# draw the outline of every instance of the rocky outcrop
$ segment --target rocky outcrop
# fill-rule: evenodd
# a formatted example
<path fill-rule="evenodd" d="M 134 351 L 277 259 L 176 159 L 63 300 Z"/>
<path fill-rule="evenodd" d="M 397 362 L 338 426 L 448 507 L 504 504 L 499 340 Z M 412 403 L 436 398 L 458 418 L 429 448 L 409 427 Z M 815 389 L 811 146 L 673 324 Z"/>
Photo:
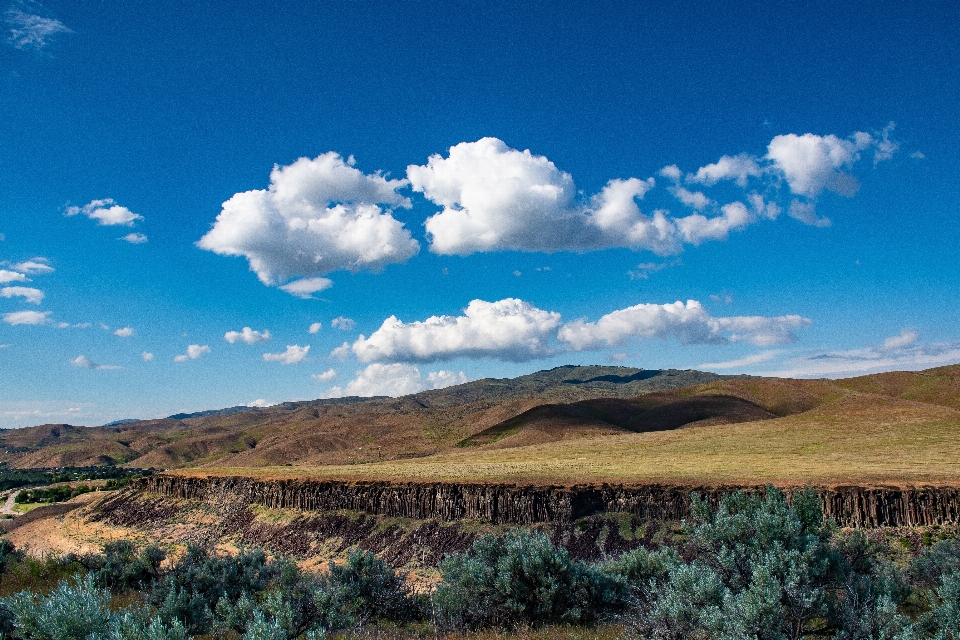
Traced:
<path fill-rule="evenodd" d="M 764 491 L 763 487 L 704 487 L 665 485 L 622 486 L 614 485 L 554 486 L 465 483 L 348 482 L 305 480 L 258 480 L 240 476 L 196 478 L 167 474 L 159 474 L 140 480 L 140 490 L 171 497 L 202 500 L 224 495 L 269 508 L 319 512 L 349 510 L 384 516 L 448 521 L 471 519 L 498 524 L 527 525 L 546 522 L 566 523 L 599 513 L 611 512 L 628 513 L 647 520 L 680 520 L 689 515 L 692 491 L 715 505 L 724 495 L 740 489 L 750 492 Z M 815 488 L 822 501 L 824 514 L 833 518 L 842 526 L 859 527 L 937 525 L 960 521 L 960 489 L 939 487 L 868 487 L 842 486 Z M 796 490 L 787 488 L 788 497 Z"/>

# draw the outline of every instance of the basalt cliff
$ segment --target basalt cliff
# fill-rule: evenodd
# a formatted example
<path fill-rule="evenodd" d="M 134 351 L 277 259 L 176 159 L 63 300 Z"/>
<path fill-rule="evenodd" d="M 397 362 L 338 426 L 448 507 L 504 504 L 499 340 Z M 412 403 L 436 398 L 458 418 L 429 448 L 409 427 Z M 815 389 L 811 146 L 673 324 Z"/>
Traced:
<path fill-rule="evenodd" d="M 171 474 L 159 474 L 140 480 L 135 491 L 178 499 L 202 501 L 230 496 L 239 501 L 271 509 L 289 509 L 305 512 L 355 511 L 370 515 L 450 522 L 473 520 L 494 524 L 529 525 L 540 523 L 569 523 L 598 514 L 626 514 L 650 521 L 679 521 L 689 516 L 692 493 L 714 504 L 732 491 L 761 492 L 765 487 L 644 485 L 640 486 L 592 485 L 552 486 L 475 483 L 352 482 L 297 480 L 261 480 L 239 476 L 190 477 Z M 941 525 L 960 521 L 960 489 L 952 487 L 839 486 L 814 488 L 821 501 L 824 515 L 834 519 L 840 526 L 857 528 Z M 784 492 L 790 497 L 800 487 L 787 487 Z"/>

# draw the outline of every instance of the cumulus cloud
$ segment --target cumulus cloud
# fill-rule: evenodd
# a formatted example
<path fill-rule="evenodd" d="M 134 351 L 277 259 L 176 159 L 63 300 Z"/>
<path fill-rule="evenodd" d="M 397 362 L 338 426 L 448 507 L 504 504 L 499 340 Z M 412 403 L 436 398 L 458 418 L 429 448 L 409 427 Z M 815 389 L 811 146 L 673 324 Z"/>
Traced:
<path fill-rule="evenodd" d="M 124 338 L 133 336 L 135 332 L 131 327 L 127 326 L 114 331 L 113 334 L 119 337 L 124 337 Z"/>
<path fill-rule="evenodd" d="M 267 189 L 237 193 L 225 203 L 212 229 L 197 242 L 198 246 L 221 255 L 245 257 L 260 280 L 267 285 L 276 286 L 295 278 L 311 278 L 339 270 L 379 272 L 388 264 L 403 262 L 419 252 L 419 244 L 392 214 L 396 207 L 410 208 L 411 202 L 396 192 L 407 184 L 407 180 L 390 180 L 379 174 L 365 174 L 354 167 L 352 157 L 345 160 L 337 153 L 329 152 L 312 159 L 302 157 L 289 166 L 274 166 Z M 292 294 L 300 295 L 304 290 L 293 288 Z"/>
<path fill-rule="evenodd" d="M 123 206 L 118 205 L 113 199 L 107 198 L 93 201 L 81 207 L 71 206 L 67 208 L 65 214 L 71 216 L 81 214 L 98 222 L 102 226 L 112 226 L 116 225 L 133 226 L 136 221 L 145 219 L 140 215 L 135 213 Z"/>
<path fill-rule="evenodd" d="M 343 387 L 336 386 L 324 392 L 323 397 L 335 397 L 358 396 L 362 397 L 383 396 L 397 397 L 411 394 L 430 389 L 437 389 L 466 382 L 468 377 L 462 372 L 457 373 L 445 371 L 430 372 L 425 378 L 416 366 L 396 363 L 398 364 L 372 364 L 356 373 L 356 377 Z"/>
<path fill-rule="evenodd" d="M 44 274 L 53 272 L 54 268 L 49 265 L 49 260 L 43 257 L 35 257 L 29 260 L 14 264 L 13 268 L 18 271 L 28 274 Z"/>
<path fill-rule="evenodd" d="M 102 365 L 93 362 L 83 354 L 71 360 L 70 364 L 75 367 L 87 369 L 104 370 L 118 370 L 123 368 L 117 365 Z"/>
<path fill-rule="evenodd" d="M 322 323 L 318 322 L 315 322 L 310 325 L 308 330 L 310 334 L 315 334 L 319 332 L 322 328 Z"/>
<path fill-rule="evenodd" d="M 0 284 L 12 282 L 28 282 L 29 280 L 23 273 L 2 269 L 0 269 Z"/>
<path fill-rule="evenodd" d="M 859 184 L 854 177 L 843 171 L 859 159 L 859 153 L 874 144 L 874 137 L 862 132 L 857 132 L 849 139 L 841 139 L 834 135 L 819 136 L 811 133 L 801 135 L 789 134 L 776 136 L 769 145 L 766 158 L 772 161 L 774 166 L 782 172 L 793 193 L 815 198 L 824 190 L 830 190 L 845 196 L 851 196 L 859 189 Z"/>
<path fill-rule="evenodd" d="M 337 376 L 337 370 L 331 368 L 326 371 L 322 373 L 318 374 L 312 374 L 311 377 L 314 380 L 318 382 L 325 382 L 330 380 Z"/>
<path fill-rule="evenodd" d="M 640 304 L 606 314 L 594 323 L 579 319 L 566 324 L 559 330 L 558 339 L 576 351 L 624 344 L 631 338 L 674 338 L 684 344 L 723 344 L 733 342 L 746 342 L 759 346 L 785 344 L 796 340 L 793 330 L 809 325 L 811 321 L 795 314 L 776 317 L 754 316 L 712 317 L 695 299 L 684 303 L 679 301 L 669 304 Z"/>
<path fill-rule="evenodd" d="M 49 317 L 52 312 L 48 311 L 44 312 L 30 311 L 21 311 L 17 312 L 12 312 L 3 314 L 3 319 L 7 324 L 14 325 L 40 325 L 49 323 L 51 321 Z"/>
<path fill-rule="evenodd" d="M 330 288 L 333 284 L 330 279 L 321 277 L 315 277 L 311 278 L 305 278 L 293 281 L 279 287 L 282 290 L 301 299 L 312 299 L 314 293 Z"/>
<path fill-rule="evenodd" d="M 47 46 L 51 37 L 63 33 L 73 33 L 70 29 L 58 20 L 24 12 L 16 8 L 10 8 L 5 13 L 5 22 L 9 30 L 7 43 L 21 50 L 27 49 L 40 50 Z"/>
<path fill-rule="evenodd" d="M 732 180 L 742 187 L 746 187 L 750 177 L 758 177 L 762 175 L 762 170 L 756 158 L 744 153 L 736 156 L 722 156 L 718 162 L 701 167 L 695 173 L 687 175 L 687 181 L 711 186 L 722 180 Z"/>
<path fill-rule="evenodd" d="M 894 370 L 918 370 L 960 362 L 960 342 L 949 342 L 922 344 L 916 332 L 905 330 L 898 335 L 889 337 L 879 346 L 870 346 L 858 349 L 817 352 L 790 359 L 782 363 L 780 370 L 765 373 L 764 375 L 805 378 L 814 377 L 842 377 Z"/>
<path fill-rule="evenodd" d="M 154 355 L 153 353 L 144 351 L 142 354 L 142 358 L 143 360 L 148 362 L 153 360 L 154 359 Z"/>
<path fill-rule="evenodd" d="M 260 398 L 250 402 L 245 405 L 249 407 L 253 407 L 262 408 L 272 406 L 273 403 L 270 403 L 264 399 Z"/>
<path fill-rule="evenodd" d="M 790 134 L 775 136 L 762 158 L 748 154 L 727 155 L 686 175 L 674 164 L 659 171 L 670 193 L 697 213 L 679 217 L 652 207 L 643 213 L 639 204 L 656 185 L 654 178 L 612 179 L 591 198 L 578 193 L 572 177 L 543 156 L 513 149 L 495 137 L 451 146 L 447 156 L 432 155 L 425 165 L 410 165 L 406 171 L 412 187 L 442 209 L 425 222 L 432 252 L 445 255 L 467 255 L 478 252 L 510 250 L 529 251 L 584 251 L 620 247 L 666 255 L 681 252 L 683 245 L 726 239 L 730 233 L 765 219 L 776 219 L 784 206 L 777 199 L 800 203 L 790 208 L 792 216 L 809 224 L 822 225 L 824 221 L 812 212 L 817 197 L 825 190 L 852 197 L 860 185 L 849 171 L 866 150 L 873 149 L 875 162 L 891 157 L 898 147 L 889 138 L 889 128 L 876 136 L 860 131 L 845 139 L 834 135 Z M 711 187 L 722 181 L 731 181 L 745 190 L 741 199 L 721 204 L 705 192 L 684 187 L 682 182 Z M 758 194 L 770 193 L 770 200 Z"/>
<path fill-rule="evenodd" d="M 192 344 L 188 346 L 185 354 L 181 354 L 174 357 L 174 362 L 184 362 L 188 360 L 194 360 L 199 358 L 205 354 L 210 353 L 210 347 L 207 345 L 202 345 Z"/>
<path fill-rule="evenodd" d="M 899 335 L 889 337 L 884 340 L 883 347 L 884 349 L 889 350 L 902 349 L 916 343 L 919 339 L 919 334 L 915 331 L 904 329 Z"/>
<path fill-rule="evenodd" d="M 512 361 L 522 361 L 547 355 L 552 351 L 549 342 L 560 324 L 560 314 L 541 310 L 522 300 L 510 298 L 491 303 L 480 300 L 471 301 L 461 316 L 433 316 L 424 321 L 404 323 L 395 316 L 388 317 L 378 330 L 367 338 L 362 335 L 352 344 L 352 351 L 361 362 L 388 361 L 425 362 L 465 357 L 491 357 Z"/>
<path fill-rule="evenodd" d="M 460 316 L 433 316 L 424 321 L 404 322 L 392 315 L 368 338 L 362 335 L 350 346 L 347 342 L 330 354 L 343 360 L 351 351 L 360 362 L 432 362 L 467 357 L 487 357 L 519 362 L 563 352 L 601 349 L 623 345 L 633 339 L 675 339 L 684 344 L 725 344 L 743 342 L 764 347 L 790 343 L 796 341 L 795 330 L 810 325 L 810 320 L 797 315 L 712 317 L 696 300 L 666 304 L 641 304 L 611 312 L 592 323 L 583 318 L 562 324 L 560 314 L 539 309 L 527 302 L 516 299 L 506 299 L 493 303 L 474 299 Z"/>
<path fill-rule="evenodd" d="M 44 297 L 44 292 L 38 289 L 28 287 L 14 286 L 0 288 L 0 297 L 6 298 L 23 297 L 27 303 L 40 304 Z"/>
<path fill-rule="evenodd" d="M 241 341 L 249 345 L 266 342 L 270 341 L 271 337 L 269 330 L 265 329 L 262 332 L 253 330 L 249 327 L 243 327 L 242 331 L 229 331 L 225 333 L 224 338 L 228 343 L 233 344 Z"/>
<path fill-rule="evenodd" d="M 132 244 L 140 244 L 148 242 L 148 238 L 145 234 L 141 233 L 130 233 L 118 239 L 128 242 Z"/>
<path fill-rule="evenodd" d="M 345 341 L 342 345 L 332 350 L 328 357 L 339 360 L 342 362 L 347 360 L 350 356 L 352 351 L 350 343 Z"/>
<path fill-rule="evenodd" d="M 266 361 L 275 361 L 285 365 L 295 364 L 301 362 L 306 356 L 311 346 L 287 345 L 286 350 L 282 352 L 274 353 L 264 353 L 262 358 Z"/>
<path fill-rule="evenodd" d="M 331 321 L 331 327 L 344 331 L 351 331 L 354 329 L 356 324 L 354 320 L 350 318 L 342 316 L 338 316 Z"/>
<path fill-rule="evenodd" d="M 448 157 L 432 155 L 425 166 L 412 165 L 406 170 L 412 187 L 444 209 L 426 220 L 426 229 L 431 238 L 431 250 L 438 254 L 467 255 L 475 252 L 505 250 L 538 251 L 587 250 L 614 246 L 647 249 L 663 253 L 677 250 L 670 223 L 661 214 L 643 215 L 636 204 L 655 184 L 654 179 L 612 180 L 588 202 L 579 202 L 573 179 L 546 158 L 510 148 L 502 140 L 487 137 L 475 142 L 464 142 L 450 148 Z"/>

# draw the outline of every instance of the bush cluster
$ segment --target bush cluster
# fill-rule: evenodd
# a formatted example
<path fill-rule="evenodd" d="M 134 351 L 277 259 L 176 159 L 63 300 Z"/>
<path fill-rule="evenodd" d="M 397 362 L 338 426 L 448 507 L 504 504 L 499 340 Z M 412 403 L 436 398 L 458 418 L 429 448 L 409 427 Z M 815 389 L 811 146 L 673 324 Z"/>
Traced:
<path fill-rule="evenodd" d="M 80 485 L 72 487 L 68 485 L 56 486 L 58 487 L 40 488 L 20 491 L 16 496 L 14 500 L 17 504 L 34 503 L 54 503 L 66 501 L 78 495 L 81 495 L 96 490 L 88 485 Z"/>
<path fill-rule="evenodd" d="M 13 640 L 133 639 L 140 640 L 184 640 L 196 636 L 258 640 L 318 639 L 373 623 L 431 622 L 437 630 L 461 632 L 487 628 L 512 629 L 554 624 L 581 625 L 616 619 L 638 637 L 659 640 L 791 640 L 810 637 L 837 640 L 960 640 L 960 542 L 951 539 L 931 546 L 907 564 L 895 562 L 889 552 L 860 532 L 844 533 L 822 518 L 818 497 L 811 492 L 798 493 L 791 502 L 772 487 L 763 495 L 731 494 L 714 507 L 694 496 L 691 520 L 684 523 L 683 542 L 675 548 L 639 549 L 594 564 L 575 560 L 541 533 L 521 531 L 479 538 L 467 552 L 446 557 L 439 566 L 442 579 L 431 593 L 416 598 L 407 590 L 405 576 L 370 552 L 352 550 L 344 564 L 330 564 L 324 573 L 304 572 L 286 558 L 271 559 L 258 549 L 226 555 L 195 546 L 170 563 L 159 547 L 136 548 L 128 542 L 112 542 L 98 555 L 39 562 L 19 554 L 8 542 L 0 540 L 0 572 L 47 571 L 59 581 L 51 592 L 25 590 L 0 600 L 0 633 Z M 118 607 L 115 594 L 140 594 L 138 607 Z M 63 580 L 65 570 L 76 574 Z"/>

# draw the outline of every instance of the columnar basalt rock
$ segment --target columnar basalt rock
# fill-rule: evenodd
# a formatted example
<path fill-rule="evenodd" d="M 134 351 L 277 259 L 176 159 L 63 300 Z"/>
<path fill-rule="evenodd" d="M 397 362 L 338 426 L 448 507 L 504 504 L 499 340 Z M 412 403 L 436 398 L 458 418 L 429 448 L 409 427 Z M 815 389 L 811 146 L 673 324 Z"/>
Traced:
<path fill-rule="evenodd" d="M 690 515 L 690 494 L 694 492 L 715 505 L 723 496 L 739 489 L 750 492 L 764 491 L 764 487 L 648 485 L 633 486 L 603 485 L 556 486 L 465 483 L 348 482 L 308 480 L 260 480 L 238 476 L 197 478 L 168 474 L 158 474 L 139 481 L 140 490 L 175 498 L 200 500 L 225 497 L 269 508 L 315 512 L 349 510 L 384 516 L 448 521 L 471 519 L 498 524 L 526 525 L 547 522 L 567 522 L 598 513 L 621 512 L 652 520 L 680 520 Z M 815 488 L 822 501 L 824 514 L 835 519 L 840 526 L 859 527 L 937 525 L 960 521 L 960 488 L 923 486 L 915 487 L 873 487 L 840 486 Z M 788 497 L 800 488 L 785 488 Z"/>

